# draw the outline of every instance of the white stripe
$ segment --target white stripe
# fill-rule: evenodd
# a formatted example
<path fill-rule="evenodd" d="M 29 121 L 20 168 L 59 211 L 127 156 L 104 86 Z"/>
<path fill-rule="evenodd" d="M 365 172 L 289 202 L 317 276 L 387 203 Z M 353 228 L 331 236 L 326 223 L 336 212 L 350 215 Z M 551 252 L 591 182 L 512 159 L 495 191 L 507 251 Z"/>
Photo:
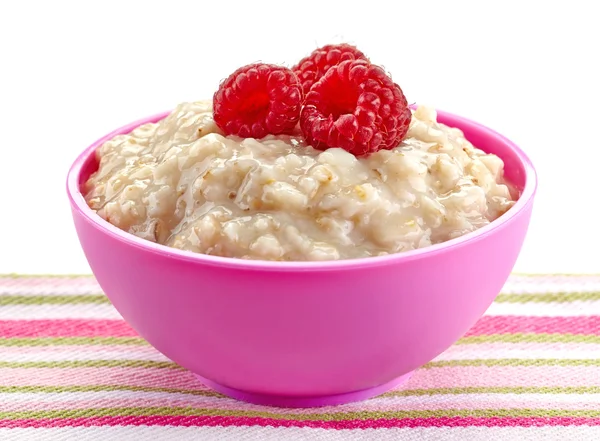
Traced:
<path fill-rule="evenodd" d="M 583 346 L 576 346 L 572 344 L 548 343 L 489 343 L 485 344 L 454 345 L 436 358 L 435 361 L 458 360 L 491 359 L 503 359 L 508 358 L 527 359 L 599 359 L 600 345 L 587 343 Z M 59 361 L 116 360 L 132 360 L 169 361 L 169 359 L 150 346 L 139 346 L 141 347 L 111 345 L 110 347 L 94 346 L 27 347 L 25 352 L 23 347 L 0 346 L 0 361 L 4 362 Z"/>
<path fill-rule="evenodd" d="M 101 288 L 93 277 L 84 277 L 63 279 L 59 278 L 39 278 L 39 281 L 34 278 L 0 278 L 0 294 L 25 295 L 73 295 L 96 294 L 102 293 Z M 512 275 L 501 292 L 511 294 L 538 293 L 575 292 L 600 292 L 600 275 L 575 275 L 571 276 L 553 275 L 525 276 L 521 275 Z"/>
<path fill-rule="evenodd" d="M 0 307 L 0 319 L 5 320 L 24 320 L 47 319 L 123 319 L 111 304 L 72 304 L 54 305 L 42 304 L 40 305 L 6 305 Z"/>
<path fill-rule="evenodd" d="M 564 283 L 565 281 L 600 282 L 600 273 L 594 274 L 530 274 L 514 273 L 510 275 L 509 280 L 515 281 L 517 282 L 533 280 L 548 283 Z"/>
<path fill-rule="evenodd" d="M 15 279 L 0 278 L 0 295 L 4 294 L 13 295 L 72 295 L 101 294 L 102 290 L 94 278 L 89 277 L 87 278 L 69 279 L 51 278 L 40 278 L 39 281 L 34 278 L 13 278 Z"/>
<path fill-rule="evenodd" d="M 0 320 L 63 319 L 83 319 L 87 318 L 100 319 L 118 319 L 122 318 L 111 304 L 74 304 L 54 305 L 6 305 L 0 307 Z M 582 300 L 577 302 L 557 303 L 493 303 L 485 314 L 487 315 L 503 316 L 508 315 L 533 316 L 581 316 L 600 315 L 600 301 L 587 302 Z"/>
<path fill-rule="evenodd" d="M 128 351 L 118 350 L 110 350 L 85 347 L 78 348 L 68 347 L 59 347 L 60 351 L 55 350 L 53 351 L 43 347 L 31 347 L 39 350 L 24 353 L 22 347 L 0 347 L 0 362 L 33 362 L 42 361 L 46 362 L 63 361 L 82 361 L 105 360 L 131 360 L 154 361 L 171 361 L 166 357 L 149 346 L 137 347 L 127 346 Z"/>
<path fill-rule="evenodd" d="M 401 396 L 370 399 L 366 401 L 327 408 L 295 409 L 292 413 L 303 414 L 360 411 L 370 411 L 383 410 L 388 406 L 400 405 L 404 408 L 427 409 L 433 406 L 444 404 L 456 409 L 462 409 L 466 405 L 475 405 L 480 409 L 496 408 L 500 405 L 505 408 L 514 408 L 515 403 L 522 407 L 536 405 L 546 405 L 553 403 L 562 405 L 571 404 L 579 404 L 596 405 L 600 404 L 600 394 L 506 394 L 447 394 L 412 396 Z M 235 409 L 244 410 L 266 410 L 273 413 L 290 413 L 290 409 L 274 408 L 246 403 L 227 398 L 210 397 L 180 393 L 135 391 L 98 391 L 94 392 L 27 393 L 0 393 L 0 405 L 14 403 L 29 404 L 36 408 L 45 404 L 86 402 L 96 400 L 116 400 L 129 399 L 138 401 L 142 405 L 144 400 L 155 399 L 165 399 L 173 403 L 202 405 L 213 404 L 215 408 L 221 403 L 227 402 L 234 405 Z"/>
<path fill-rule="evenodd" d="M 583 359 L 594 360 L 600 358 L 600 345 L 586 343 L 585 346 L 574 347 L 568 344 L 544 347 L 543 344 L 535 344 L 543 347 L 531 349 L 528 344 L 512 343 L 494 343 L 490 344 L 454 345 L 436 358 L 434 361 L 460 360 L 495 359 L 576 359 Z M 489 349 L 481 349 L 488 346 L 494 346 Z"/>
<path fill-rule="evenodd" d="M 0 393 L 0 409 L 3 404 L 12 404 L 16 403 L 23 404 L 31 403 L 32 407 L 36 407 L 53 403 L 72 403 L 99 400 L 112 400 L 133 399 L 140 400 L 140 405 L 143 405 L 143 400 L 154 399 L 166 399 L 174 403 L 181 402 L 200 404 L 228 401 L 234 403 L 239 403 L 234 400 L 229 398 L 208 397 L 199 395 L 165 392 L 156 392 L 116 390 L 113 391 L 71 392 L 43 393 L 44 392 L 35 393 Z M 241 407 L 247 403 L 239 402 Z"/>
<path fill-rule="evenodd" d="M 61 279 L 41 278 L 37 284 L 35 278 L 21 278 L 9 279 L 0 277 L 0 294 L 17 295 L 45 295 L 49 296 L 60 295 L 73 295 L 102 294 L 102 290 L 94 278 L 86 277 L 75 279 Z M 502 293 L 509 294 L 542 294 L 562 292 L 600 292 L 600 276 L 511 276 L 502 289 Z"/>
<path fill-rule="evenodd" d="M 600 301 L 574 301 L 576 302 L 556 303 L 536 302 L 526 303 L 493 303 L 487 311 L 485 315 L 491 315 L 502 316 L 507 315 L 534 316 L 538 317 L 545 316 L 553 317 L 560 316 L 581 316 L 600 315 Z"/>
<path fill-rule="evenodd" d="M 512 294 L 523 294 L 527 293 L 534 294 L 538 294 L 564 292 L 600 292 L 600 275 L 586 276 L 555 276 L 551 275 L 545 276 L 526 276 L 512 275 L 504 286 L 502 292 Z"/>
<path fill-rule="evenodd" d="M 230 440 L 257 441 L 280 441 L 284 440 L 307 441 L 467 441 L 490 441 L 494 440 L 507 441 L 591 441 L 600 439 L 600 426 L 568 426 L 564 427 L 548 426 L 526 428 L 522 427 L 462 427 L 454 428 L 442 427 L 336 430 L 291 427 L 287 428 L 261 427 L 255 426 L 243 427 L 144 427 L 123 426 L 125 427 L 85 427 L 36 429 L 26 428 L 12 429 L 0 428 L 0 438 L 4 441 L 112 441 L 116 440 L 123 441 L 226 441 Z"/>

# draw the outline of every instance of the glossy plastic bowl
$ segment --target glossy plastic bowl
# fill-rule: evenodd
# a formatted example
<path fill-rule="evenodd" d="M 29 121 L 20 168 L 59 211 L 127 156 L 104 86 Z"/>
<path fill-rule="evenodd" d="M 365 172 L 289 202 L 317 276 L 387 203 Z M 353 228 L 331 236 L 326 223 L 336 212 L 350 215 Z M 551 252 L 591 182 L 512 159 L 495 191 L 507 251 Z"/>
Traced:
<path fill-rule="evenodd" d="M 414 370 L 436 357 L 461 337 L 487 309 L 501 289 L 517 259 L 528 228 L 536 187 L 536 174 L 527 156 L 508 139 L 481 125 L 449 113 L 439 112 L 439 121 L 461 129 L 473 144 L 504 159 L 506 176 L 522 192 L 517 203 L 500 218 L 474 233 L 423 249 L 388 256 L 329 262 L 260 262 L 208 256 L 170 248 L 135 237 L 106 222 L 88 207 L 79 188 L 98 167 L 94 152 L 99 145 L 118 134 L 127 133 L 142 123 L 158 121 L 165 113 L 124 126 L 92 144 L 74 162 L 68 176 L 67 188 L 76 230 L 87 259 L 102 289 L 126 321 L 149 343 L 172 360 L 196 374 L 202 382 L 231 397 L 256 403 L 292 407 L 331 405 L 364 399 L 384 392 L 402 383 Z"/>

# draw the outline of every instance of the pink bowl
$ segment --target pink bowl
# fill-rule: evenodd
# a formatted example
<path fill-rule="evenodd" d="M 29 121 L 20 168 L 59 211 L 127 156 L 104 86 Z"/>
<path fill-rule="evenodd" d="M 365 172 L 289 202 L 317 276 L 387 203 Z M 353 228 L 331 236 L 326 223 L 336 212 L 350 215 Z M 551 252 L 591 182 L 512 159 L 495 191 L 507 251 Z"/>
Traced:
<path fill-rule="evenodd" d="M 462 336 L 487 309 L 504 284 L 517 259 L 528 228 L 537 183 L 534 168 L 524 153 L 513 142 L 484 126 L 449 113 L 439 112 L 439 121 L 461 129 L 473 144 L 504 159 L 507 178 L 522 192 L 516 205 L 501 217 L 477 232 L 431 247 L 395 255 L 353 260 L 324 262 L 267 262 L 239 260 L 202 255 L 173 249 L 134 237 L 103 220 L 88 207 L 79 188 L 98 167 L 94 152 L 99 145 L 118 134 L 127 133 L 142 123 L 154 122 L 164 117 L 166 113 L 129 124 L 96 141 L 77 158 L 68 174 L 67 189 L 77 234 L 97 281 L 121 315 L 149 343 L 172 360 L 196 374 L 205 383 L 231 397 L 262 404 L 296 407 L 329 405 L 364 399 L 384 392 L 403 382 L 414 370 L 436 357 Z"/>

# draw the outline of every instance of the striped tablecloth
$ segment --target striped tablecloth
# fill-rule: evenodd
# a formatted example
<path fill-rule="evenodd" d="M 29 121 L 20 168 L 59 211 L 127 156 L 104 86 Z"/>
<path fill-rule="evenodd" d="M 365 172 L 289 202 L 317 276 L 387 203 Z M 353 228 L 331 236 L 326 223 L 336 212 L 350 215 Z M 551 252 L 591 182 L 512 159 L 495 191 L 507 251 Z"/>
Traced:
<path fill-rule="evenodd" d="M 455 346 L 416 372 L 404 387 L 365 402 L 326 408 L 295 410 L 271 408 L 238 402 L 220 395 L 199 384 L 190 373 L 173 364 L 138 337 L 111 306 L 92 277 L 32 277 L 0 276 L 0 440 L 54 441 L 61 440 L 247 440 L 492 440 L 600 440 L 600 276 L 514 276 L 485 316 Z"/>

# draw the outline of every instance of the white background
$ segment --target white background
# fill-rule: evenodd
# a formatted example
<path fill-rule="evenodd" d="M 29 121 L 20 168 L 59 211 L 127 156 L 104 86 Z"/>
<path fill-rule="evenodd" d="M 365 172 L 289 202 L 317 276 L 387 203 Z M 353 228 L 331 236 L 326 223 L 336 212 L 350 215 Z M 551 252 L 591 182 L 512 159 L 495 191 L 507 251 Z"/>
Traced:
<path fill-rule="evenodd" d="M 290 65 L 319 45 L 347 41 L 355 44 L 374 61 L 390 71 L 411 102 L 425 103 L 478 120 L 510 137 L 529 154 L 538 170 L 540 186 L 529 235 L 515 271 L 524 272 L 600 272 L 600 242 L 598 212 L 600 183 L 600 67 L 600 30 L 592 1 L 397 1 L 316 1 L 306 0 L 273 2 L 193 1 L 0 1 L 0 273 L 89 273 L 73 229 L 64 184 L 67 168 L 79 152 L 102 135 L 130 121 L 173 107 L 178 102 L 211 97 L 220 80 L 240 66 L 259 60 Z"/>

